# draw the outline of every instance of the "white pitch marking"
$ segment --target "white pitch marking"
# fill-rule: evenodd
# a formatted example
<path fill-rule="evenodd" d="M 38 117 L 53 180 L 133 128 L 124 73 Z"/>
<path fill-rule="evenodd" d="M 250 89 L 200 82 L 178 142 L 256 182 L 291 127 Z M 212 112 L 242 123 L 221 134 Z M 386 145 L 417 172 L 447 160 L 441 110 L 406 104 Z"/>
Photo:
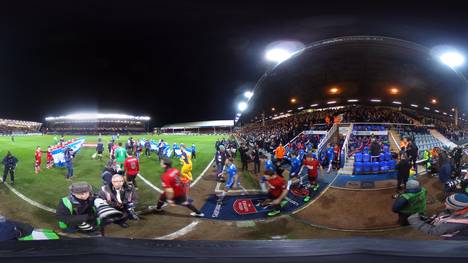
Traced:
<path fill-rule="evenodd" d="M 145 183 L 156 191 L 160 193 L 164 193 L 163 192 L 161 189 L 154 185 L 142 176 L 139 174 L 137 174 L 138 178 L 140 178 Z"/>
<path fill-rule="evenodd" d="M 30 204 L 41 209 L 52 213 L 56 213 L 56 210 L 47 206 L 41 204 L 27 197 L 18 191 L 13 187 L 5 183 L 4 185 L 8 187 L 12 192 L 25 201 Z"/>
<path fill-rule="evenodd" d="M 192 187 L 200 181 L 200 180 L 211 166 L 213 163 L 215 159 L 214 157 L 211 162 L 208 165 L 203 171 L 200 175 L 193 183 L 190 187 Z"/>
<path fill-rule="evenodd" d="M 155 238 L 153 239 L 162 240 L 172 240 L 180 237 L 185 235 L 190 232 L 194 230 L 196 226 L 201 222 L 197 220 L 195 221 L 194 221 L 188 225 L 170 234 L 163 236 Z"/>

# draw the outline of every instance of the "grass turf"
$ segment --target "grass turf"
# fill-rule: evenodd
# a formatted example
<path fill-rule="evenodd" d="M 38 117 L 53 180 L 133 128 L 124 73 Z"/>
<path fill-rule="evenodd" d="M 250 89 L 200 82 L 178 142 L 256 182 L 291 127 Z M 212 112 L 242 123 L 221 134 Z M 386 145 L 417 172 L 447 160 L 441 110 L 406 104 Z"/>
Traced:
<path fill-rule="evenodd" d="M 110 136 L 103 136 L 106 150 L 102 161 L 90 158 L 95 152 L 95 147 L 83 147 L 77 155 L 73 162 L 74 168 L 74 178 L 71 183 L 65 179 L 66 168 L 58 168 L 46 169 L 45 152 L 42 161 L 42 170 L 38 175 L 34 175 L 34 153 L 36 146 L 40 146 L 44 153 L 47 149 L 47 145 L 54 145 L 54 136 L 50 135 L 36 136 L 15 137 L 15 142 L 11 142 L 11 137 L 0 137 L 0 159 L 4 157 L 9 149 L 19 160 L 16 170 L 15 177 L 15 188 L 28 197 L 40 203 L 53 208 L 57 206 L 59 199 L 68 194 L 68 187 L 72 182 L 85 181 L 91 184 L 96 192 L 101 186 L 101 172 L 109 156 L 107 149 L 107 142 L 111 139 Z M 193 176 L 194 180 L 198 177 L 212 159 L 214 155 L 214 143 L 219 136 L 207 135 L 194 136 L 180 135 L 163 135 L 159 136 L 143 135 L 134 135 L 133 138 L 142 138 L 158 140 L 163 139 L 171 145 L 175 142 L 190 146 L 195 143 L 198 157 L 193 160 Z M 142 155 L 140 159 L 140 174 L 153 184 L 161 188 L 160 177 L 162 171 L 156 154 L 152 153 L 150 159 Z M 140 207 L 155 203 L 158 193 L 137 178 L 139 202 Z M 79 136 L 86 139 L 85 143 L 97 143 L 97 136 Z M 120 140 L 124 145 L 129 136 L 121 136 Z M 78 136 L 65 136 L 66 140 L 78 137 Z M 180 166 L 178 160 L 174 159 L 176 167 Z M 3 168 L 1 171 L 3 176 Z"/>

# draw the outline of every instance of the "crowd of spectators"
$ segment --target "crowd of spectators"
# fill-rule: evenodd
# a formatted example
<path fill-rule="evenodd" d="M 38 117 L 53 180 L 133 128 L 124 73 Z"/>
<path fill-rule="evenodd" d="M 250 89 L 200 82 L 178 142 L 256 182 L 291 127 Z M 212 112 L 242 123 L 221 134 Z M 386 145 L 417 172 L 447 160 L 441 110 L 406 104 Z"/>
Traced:
<path fill-rule="evenodd" d="M 38 133 L 40 128 L 42 124 L 41 123 L 26 121 L 15 120 L 5 119 L 0 119 L 0 135 L 10 135 L 21 134 Z"/>

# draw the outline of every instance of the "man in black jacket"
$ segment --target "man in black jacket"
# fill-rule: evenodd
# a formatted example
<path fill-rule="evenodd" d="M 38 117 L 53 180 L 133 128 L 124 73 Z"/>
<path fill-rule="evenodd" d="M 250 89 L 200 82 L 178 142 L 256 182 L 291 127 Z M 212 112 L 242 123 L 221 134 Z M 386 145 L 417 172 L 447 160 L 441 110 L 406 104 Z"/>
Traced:
<path fill-rule="evenodd" d="M 99 222 L 94 205 L 94 198 L 91 185 L 85 182 L 78 182 L 73 184 L 69 187 L 70 193 L 68 196 L 62 198 L 60 201 L 56 211 L 56 214 L 60 228 L 65 232 L 71 233 L 79 231 L 85 233 L 92 233 L 96 231 L 99 225 Z"/>
<path fill-rule="evenodd" d="M 136 202 L 136 194 L 133 186 L 126 184 L 123 176 L 119 174 L 114 174 L 112 178 L 111 184 L 106 185 L 101 187 L 101 190 L 98 196 L 105 201 L 107 205 L 121 212 L 117 218 L 114 213 L 109 215 L 103 214 L 109 212 L 108 208 L 104 211 L 99 205 L 97 208 L 97 212 L 100 218 L 106 220 L 110 218 L 112 222 L 119 225 L 124 228 L 128 228 L 128 224 L 126 222 L 129 218 L 135 220 L 139 219 L 134 210 Z"/>
<path fill-rule="evenodd" d="M 377 142 L 375 138 L 373 138 L 370 146 L 371 160 L 373 162 L 378 160 L 380 156 L 381 151 L 381 147 L 379 143 Z"/>
<path fill-rule="evenodd" d="M 401 191 L 403 188 L 402 189 L 402 184 L 404 184 L 404 188 L 406 189 L 406 184 L 408 180 L 411 167 L 411 166 L 407 158 L 408 158 L 406 154 L 407 153 L 403 153 L 400 158 L 400 160 L 398 164 L 397 164 L 395 168 L 398 172 L 397 177 L 397 191 Z"/>
<path fill-rule="evenodd" d="M 4 171 L 2 181 L 2 183 L 5 183 L 8 172 L 10 175 L 10 182 L 12 186 L 14 183 L 14 176 L 16 165 L 18 161 L 17 158 L 12 155 L 10 151 L 8 151 L 6 156 L 2 161 L 3 166 L 4 164 Z"/>

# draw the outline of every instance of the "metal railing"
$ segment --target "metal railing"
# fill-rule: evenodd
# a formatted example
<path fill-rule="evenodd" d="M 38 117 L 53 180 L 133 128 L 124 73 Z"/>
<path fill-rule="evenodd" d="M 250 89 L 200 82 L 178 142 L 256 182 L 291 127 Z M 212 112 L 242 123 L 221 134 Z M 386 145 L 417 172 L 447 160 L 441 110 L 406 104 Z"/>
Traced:
<path fill-rule="evenodd" d="M 342 146 L 341 152 L 340 155 L 340 168 L 343 168 L 348 158 L 348 145 L 350 137 L 353 131 L 353 124 L 352 122 L 348 128 L 348 133 Z"/>

